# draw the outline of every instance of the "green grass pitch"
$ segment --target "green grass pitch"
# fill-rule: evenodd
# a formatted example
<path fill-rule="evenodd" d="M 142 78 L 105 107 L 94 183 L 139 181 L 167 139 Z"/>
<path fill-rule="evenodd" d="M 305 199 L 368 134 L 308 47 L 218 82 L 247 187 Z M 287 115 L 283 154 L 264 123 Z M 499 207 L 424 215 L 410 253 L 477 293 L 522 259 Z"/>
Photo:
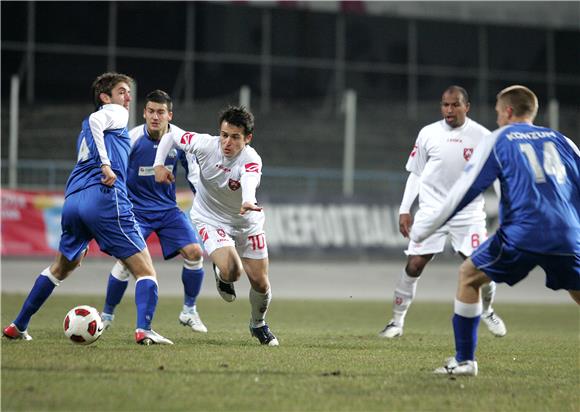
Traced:
<path fill-rule="evenodd" d="M 481 324 L 478 354 L 480 373 L 477 378 L 452 378 L 432 375 L 432 370 L 455 352 L 450 320 L 452 303 L 415 303 L 409 313 L 404 337 L 394 340 L 382 340 L 376 336 L 390 316 L 390 302 L 274 300 L 267 320 L 280 341 L 280 348 L 261 347 L 248 331 L 249 304 L 244 296 L 230 305 L 218 299 L 200 299 L 198 309 L 209 330 L 209 334 L 196 334 L 176 322 L 182 300 L 161 296 L 153 328 L 176 342 L 174 346 L 138 346 L 133 339 L 135 311 L 131 296 L 127 297 L 118 309 L 114 327 L 91 346 L 78 346 L 67 341 L 62 332 L 62 318 L 72 306 L 86 304 L 101 308 L 103 297 L 60 295 L 56 293 L 32 320 L 29 331 L 35 340 L 28 342 L 1 340 L 2 369 L 1 406 L 4 411 L 26 410 L 85 411 L 468 411 L 578 411 L 580 407 L 579 309 L 572 301 L 567 305 L 496 304 L 496 308 L 508 325 L 508 336 L 494 339 Z M 3 294 L 2 299 L 2 326 L 8 324 L 18 312 L 24 296 Z"/>

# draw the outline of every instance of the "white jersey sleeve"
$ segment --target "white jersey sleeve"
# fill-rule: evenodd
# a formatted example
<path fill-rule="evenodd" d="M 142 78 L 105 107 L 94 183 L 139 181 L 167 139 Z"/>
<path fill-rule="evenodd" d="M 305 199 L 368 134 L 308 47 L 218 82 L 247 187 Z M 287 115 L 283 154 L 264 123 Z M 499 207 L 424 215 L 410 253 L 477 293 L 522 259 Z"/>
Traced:
<path fill-rule="evenodd" d="M 123 106 L 115 104 L 106 104 L 99 110 L 91 114 L 88 121 L 100 159 L 101 165 L 111 165 L 111 163 L 106 150 L 104 139 L 104 130 L 126 128 L 128 121 L 129 113 Z"/>
<path fill-rule="evenodd" d="M 425 129 L 427 128 L 423 128 L 419 133 L 412 150 L 409 156 L 408 160 L 406 164 L 406 170 L 419 176 L 421 176 L 427 162 L 428 158 L 427 149 L 426 151 L 425 142 L 426 134 Z"/>

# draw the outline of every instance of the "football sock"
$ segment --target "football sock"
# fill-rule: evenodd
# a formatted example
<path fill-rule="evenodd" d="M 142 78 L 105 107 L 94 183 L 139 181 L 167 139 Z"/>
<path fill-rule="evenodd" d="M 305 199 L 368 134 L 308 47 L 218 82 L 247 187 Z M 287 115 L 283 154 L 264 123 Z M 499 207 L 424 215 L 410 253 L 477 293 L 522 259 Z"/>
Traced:
<path fill-rule="evenodd" d="M 455 357 L 458 362 L 475 359 L 475 353 L 478 337 L 477 332 L 482 310 L 482 306 L 481 302 L 473 304 L 467 304 L 455 299 L 455 313 L 452 320 L 455 338 L 456 353 Z"/>
<path fill-rule="evenodd" d="M 260 327 L 265 325 L 265 316 L 272 298 L 271 289 L 270 289 L 265 293 L 261 293 L 256 291 L 251 287 L 249 293 L 249 298 L 251 306 L 251 326 L 254 328 Z"/>
<path fill-rule="evenodd" d="M 50 272 L 49 267 L 46 267 L 37 278 L 23 305 L 19 314 L 13 322 L 20 331 L 25 331 L 27 328 L 31 318 L 41 307 L 51 294 L 55 287 L 59 285 L 60 281 L 53 276 Z"/>
<path fill-rule="evenodd" d="M 137 279 L 135 286 L 135 300 L 137 311 L 137 328 L 140 329 L 151 330 L 151 323 L 153 319 L 158 299 L 158 286 L 155 277 L 151 276 L 145 276 Z"/>
<path fill-rule="evenodd" d="M 204 272 L 202 264 L 202 258 L 198 261 L 184 260 L 184 263 L 181 276 L 184 289 L 184 305 L 189 307 L 196 306 L 196 301 L 201 289 L 204 277 Z"/>
<path fill-rule="evenodd" d="M 405 317 L 415 295 L 417 284 L 419 277 L 409 277 L 404 269 L 395 287 L 393 302 L 393 320 L 397 325 L 404 326 Z"/>
<path fill-rule="evenodd" d="M 105 303 L 103 310 L 104 313 L 110 314 L 114 314 L 115 307 L 120 303 L 123 297 L 128 285 L 128 280 L 123 281 L 118 279 L 112 274 L 110 274 L 108 281 Z"/>
<path fill-rule="evenodd" d="M 483 310 L 483 314 L 490 314 L 493 310 L 492 305 L 494 301 L 496 290 L 496 284 L 493 280 L 487 284 L 485 284 L 481 287 L 481 291 Z"/>

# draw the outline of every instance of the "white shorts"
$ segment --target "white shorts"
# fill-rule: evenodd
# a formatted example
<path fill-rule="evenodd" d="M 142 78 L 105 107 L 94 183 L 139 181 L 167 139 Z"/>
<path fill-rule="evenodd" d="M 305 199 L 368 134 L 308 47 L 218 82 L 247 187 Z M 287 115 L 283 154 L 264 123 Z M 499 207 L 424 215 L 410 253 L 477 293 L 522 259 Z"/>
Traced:
<path fill-rule="evenodd" d="M 264 221 L 264 214 L 261 213 L 262 218 L 251 224 L 246 227 L 236 227 L 228 225 L 191 213 L 191 219 L 196 227 L 204 246 L 205 250 L 209 256 L 216 250 L 223 247 L 235 247 L 241 258 L 262 259 L 268 258 L 268 253 L 265 233 L 263 229 Z"/>
<path fill-rule="evenodd" d="M 466 256 L 471 256 L 474 250 L 487 239 L 487 233 L 485 220 L 479 218 L 474 220 L 461 222 L 455 222 L 451 220 L 422 242 L 418 243 L 411 240 L 405 254 L 408 255 L 420 255 L 437 254 L 444 250 L 447 237 L 450 236 L 451 244 L 455 252 L 459 252 Z M 415 216 L 415 220 L 426 218 L 426 216 L 419 210 Z"/>

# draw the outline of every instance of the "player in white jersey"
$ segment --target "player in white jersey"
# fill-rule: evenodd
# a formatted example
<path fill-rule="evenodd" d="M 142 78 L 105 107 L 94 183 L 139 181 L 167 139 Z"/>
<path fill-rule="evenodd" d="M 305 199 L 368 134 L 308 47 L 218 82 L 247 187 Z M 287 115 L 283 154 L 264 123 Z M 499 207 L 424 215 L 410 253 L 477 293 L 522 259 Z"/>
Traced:
<path fill-rule="evenodd" d="M 154 165 L 157 182 L 171 183 L 175 176 L 164 166 L 165 158 L 174 146 L 196 156 L 200 168 L 199 181 L 191 213 L 191 218 L 198 230 L 206 251 L 212 260 L 219 294 L 225 301 L 232 302 L 236 297 L 233 283 L 240 278 L 242 271 L 246 272 L 251 285 L 249 296 L 251 308 L 250 333 L 266 346 L 278 346 L 278 341 L 265 322 L 265 316 L 271 300 L 271 291 L 268 275 L 268 254 L 265 234 L 263 229 L 265 217 L 261 207 L 257 206 L 256 193 L 261 177 L 262 161 L 256 151 L 249 145 L 253 137 L 254 121 L 253 115 L 243 107 L 228 107 L 219 117 L 220 136 L 214 136 L 173 129 L 160 141 Z"/>
<path fill-rule="evenodd" d="M 489 130 L 467 117 L 470 106 L 467 92 L 464 88 L 457 86 L 449 86 L 442 95 L 441 108 L 442 120 L 428 125 L 421 129 L 405 168 L 410 172 L 406 185 L 400 209 L 399 225 L 401 234 L 408 238 L 413 221 L 410 211 L 414 201 L 419 195 L 419 208 L 415 216 L 415 222 L 421 222 L 428 218 L 444 201 L 448 192 L 455 182 L 480 141 L 489 134 Z M 393 300 L 393 317 L 378 335 L 384 338 L 402 337 L 405 317 L 415 295 L 418 280 L 425 266 L 433 259 L 434 255 L 443 252 L 448 235 L 455 251 L 465 260 L 487 237 L 483 197 L 480 195 L 452 219 L 421 243 L 410 241 L 408 248 L 405 252 L 408 257 L 407 264 L 396 285 Z M 484 314 L 482 318 L 493 335 L 500 337 L 506 334 L 505 324 L 493 311 L 492 304 L 495 294 L 495 283 L 491 282 L 483 288 Z"/>

